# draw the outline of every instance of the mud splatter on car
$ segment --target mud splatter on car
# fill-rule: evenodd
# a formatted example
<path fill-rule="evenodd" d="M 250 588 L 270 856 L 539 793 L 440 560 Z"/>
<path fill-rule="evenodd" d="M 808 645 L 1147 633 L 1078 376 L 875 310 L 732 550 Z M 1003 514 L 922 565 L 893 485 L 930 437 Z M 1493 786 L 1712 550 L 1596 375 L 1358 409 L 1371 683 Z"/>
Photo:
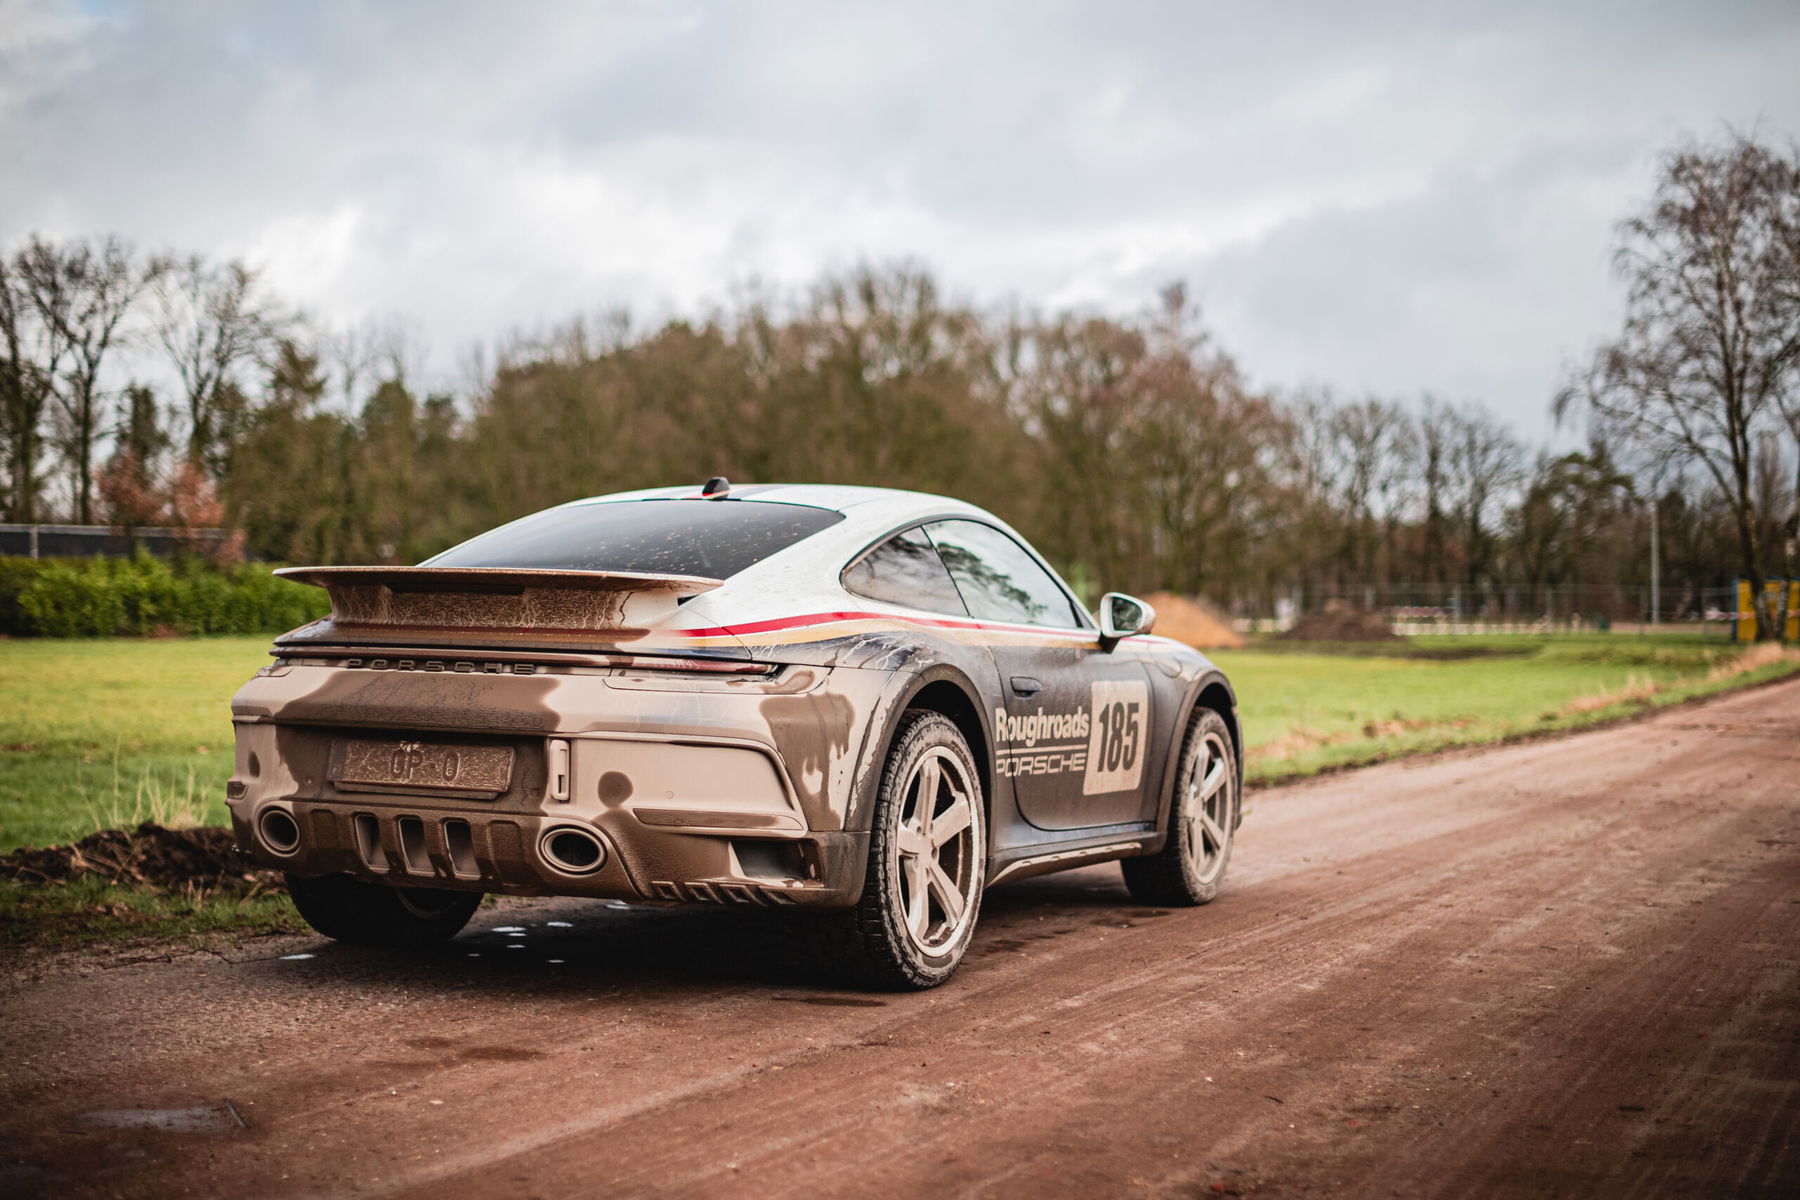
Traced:
<path fill-rule="evenodd" d="M 412 567 L 311 567 L 283 573 L 331 592 L 332 614 L 276 640 L 273 659 L 233 700 L 238 759 L 227 793 L 238 845 L 255 864 L 283 871 L 302 915 L 324 934 L 356 942 L 413 943 L 454 936 L 485 892 L 790 907 L 827 968 L 867 986 L 924 988 L 950 977 L 969 942 L 985 887 L 1003 880 L 1117 858 L 1136 897 L 1160 905 L 1205 903 L 1221 886 L 1240 814 L 1241 746 L 1231 686 L 1201 653 L 1150 634 L 1155 614 L 1140 600 L 1110 592 L 1091 615 L 1037 553 L 993 515 L 948 498 L 871 488 L 770 485 L 735 487 L 716 479 L 706 485 L 603 496 L 534 514 Z"/>

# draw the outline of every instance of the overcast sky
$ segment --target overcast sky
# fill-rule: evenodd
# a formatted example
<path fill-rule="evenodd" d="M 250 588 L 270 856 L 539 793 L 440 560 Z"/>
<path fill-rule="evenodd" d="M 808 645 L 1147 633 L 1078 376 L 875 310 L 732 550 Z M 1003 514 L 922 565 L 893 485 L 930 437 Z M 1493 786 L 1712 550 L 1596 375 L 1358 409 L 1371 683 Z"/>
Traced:
<path fill-rule="evenodd" d="M 286 297 L 333 321 L 402 317 L 446 377 L 469 344 L 624 303 L 644 317 L 698 310 L 752 279 L 788 289 L 862 258 L 923 260 L 960 299 L 1136 310 L 1167 280 L 1186 279 L 1223 346 L 1260 385 L 1483 399 L 1536 437 L 1563 366 L 1618 323 L 1618 291 L 1607 270 L 1612 223 L 1647 195 L 1658 150 L 1687 135 L 1716 136 L 1727 123 L 1784 140 L 1800 133 L 1800 3 L 1203 4 L 1199 3 L 549 3 L 132 3 L 0 0 L 0 239 L 119 231 L 137 242 L 247 258 Z"/>

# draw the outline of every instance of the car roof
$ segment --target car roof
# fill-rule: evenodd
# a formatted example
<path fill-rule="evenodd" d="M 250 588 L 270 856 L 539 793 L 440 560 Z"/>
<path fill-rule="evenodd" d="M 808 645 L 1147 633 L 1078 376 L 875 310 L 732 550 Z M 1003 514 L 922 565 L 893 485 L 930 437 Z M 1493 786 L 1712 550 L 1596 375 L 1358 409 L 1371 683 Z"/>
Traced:
<path fill-rule="evenodd" d="M 899 489 L 851 485 L 770 483 L 731 485 L 729 502 L 750 501 L 806 505 L 857 516 L 857 525 L 899 523 L 912 518 L 940 517 L 959 514 L 994 520 L 992 515 L 976 506 L 944 496 Z M 687 486 L 644 489 L 603 495 L 568 502 L 564 507 L 630 501 L 702 498 L 702 484 Z"/>
<path fill-rule="evenodd" d="M 974 519 L 1006 531 L 1028 549 L 1054 577 L 1056 573 L 1027 540 L 998 516 L 973 504 L 936 494 L 848 484 L 731 484 L 728 501 L 705 499 L 702 484 L 635 490 L 570 501 L 559 508 L 639 501 L 693 501 L 699 503 L 765 503 L 806 505 L 841 513 L 843 520 L 807 536 L 728 578 L 720 588 L 694 597 L 682 607 L 690 621 L 703 625 L 781 618 L 797 611 L 826 611 L 843 604 L 846 596 L 839 574 L 849 561 L 883 536 L 912 524 L 947 519 Z M 859 598 L 858 603 L 884 610 L 888 606 Z M 1081 611 L 1079 599 L 1063 584 L 1064 589 Z"/>

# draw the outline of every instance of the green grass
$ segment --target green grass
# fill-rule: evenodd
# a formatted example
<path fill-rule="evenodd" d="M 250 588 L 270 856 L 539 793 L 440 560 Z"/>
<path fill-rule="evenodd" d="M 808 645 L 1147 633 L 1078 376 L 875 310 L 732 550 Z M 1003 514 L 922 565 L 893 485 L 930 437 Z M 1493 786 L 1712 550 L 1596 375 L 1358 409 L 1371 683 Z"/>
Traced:
<path fill-rule="evenodd" d="M 1407 754 L 1588 725 L 1704 694 L 1763 681 L 1800 670 L 1800 655 L 1759 648 L 1745 661 L 1735 647 L 1684 636 L 1577 635 L 1550 637 L 1424 637 L 1402 644 L 1319 647 L 1273 642 L 1213 655 L 1234 680 L 1245 725 L 1250 779 L 1265 782 Z M 128 828 L 146 819 L 173 826 L 224 823 L 223 789 L 233 761 L 228 698 L 268 657 L 266 636 L 172 640 L 0 640 L 0 851 L 73 841 L 99 828 Z M 146 938 L 201 943 L 225 933 L 239 937 L 301 930 L 285 895 L 151 891 L 88 879 L 56 887 L 0 881 L 0 946 L 70 947 L 95 941 Z"/>
<path fill-rule="evenodd" d="M 128 827 L 146 819 L 173 826 L 226 822 L 223 792 L 234 759 L 228 700 L 238 687 L 267 659 L 270 638 L 262 636 L 153 640 L 0 640 L 0 850 L 66 842 L 103 827 Z"/>
<path fill-rule="evenodd" d="M 1483 743 L 1533 731 L 1562 730 L 1794 671 L 1800 664 L 1787 659 L 1726 678 L 1712 678 L 1738 656 L 1735 647 L 1685 636 L 1575 635 L 1567 636 L 1424 637 L 1393 646 L 1295 647 L 1277 642 L 1214 654 L 1238 690 L 1249 747 L 1248 774 L 1258 782 L 1453 745 Z M 145 819 L 172 826 L 224 823 L 223 789 L 233 761 L 228 698 L 268 656 L 266 636 L 157 640 L 0 640 L 0 850 L 67 842 L 102 827 L 129 827 Z"/>
<path fill-rule="evenodd" d="M 50 886 L 0 879 L 0 948 L 24 947 L 64 948 L 136 938 L 185 941 L 198 946 L 223 933 L 236 937 L 303 932 L 306 928 L 285 894 L 264 892 L 230 895 L 193 890 L 169 894 L 146 888 L 122 886 L 91 878 Z"/>
<path fill-rule="evenodd" d="M 1766 647 L 1742 662 L 1738 647 L 1685 635 L 1599 635 L 1420 637 L 1376 653 L 1367 645 L 1340 648 L 1292 647 L 1277 643 L 1212 654 L 1234 683 L 1245 727 L 1248 778 L 1262 782 L 1454 746 L 1483 744 L 1531 733 L 1579 728 L 1698 696 L 1773 679 L 1800 669 L 1792 654 L 1771 662 Z"/>

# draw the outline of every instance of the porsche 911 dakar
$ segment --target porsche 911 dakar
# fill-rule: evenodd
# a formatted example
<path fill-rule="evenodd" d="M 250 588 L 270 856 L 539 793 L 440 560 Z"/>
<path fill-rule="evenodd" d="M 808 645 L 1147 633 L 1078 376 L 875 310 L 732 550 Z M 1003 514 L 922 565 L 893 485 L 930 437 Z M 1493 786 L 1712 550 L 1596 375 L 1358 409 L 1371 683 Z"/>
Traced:
<path fill-rule="evenodd" d="M 418 944 L 455 935 L 488 892 L 787 908 L 827 970 L 870 987 L 928 987 L 948 978 L 970 943 L 985 886 L 1046 872 L 1118 859 L 1132 895 L 1154 905 L 1205 904 L 1221 887 L 1240 813 L 1242 747 L 1232 690 L 1224 675 L 1198 651 L 1149 633 L 1155 615 L 1143 601 L 1109 592 L 1095 617 L 1021 536 L 983 509 L 942 497 L 876 488 L 730 484 L 716 478 L 704 486 L 622 493 L 560 505 L 480 535 L 416 566 L 293 567 L 282 575 L 329 589 L 331 615 L 278 638 L 273 659 L 233 699 L 237 757 L 227 796 L 239 845 L 255 863 L 285 871 L 296 908 L 319 933 L 353 943 Z"/>

